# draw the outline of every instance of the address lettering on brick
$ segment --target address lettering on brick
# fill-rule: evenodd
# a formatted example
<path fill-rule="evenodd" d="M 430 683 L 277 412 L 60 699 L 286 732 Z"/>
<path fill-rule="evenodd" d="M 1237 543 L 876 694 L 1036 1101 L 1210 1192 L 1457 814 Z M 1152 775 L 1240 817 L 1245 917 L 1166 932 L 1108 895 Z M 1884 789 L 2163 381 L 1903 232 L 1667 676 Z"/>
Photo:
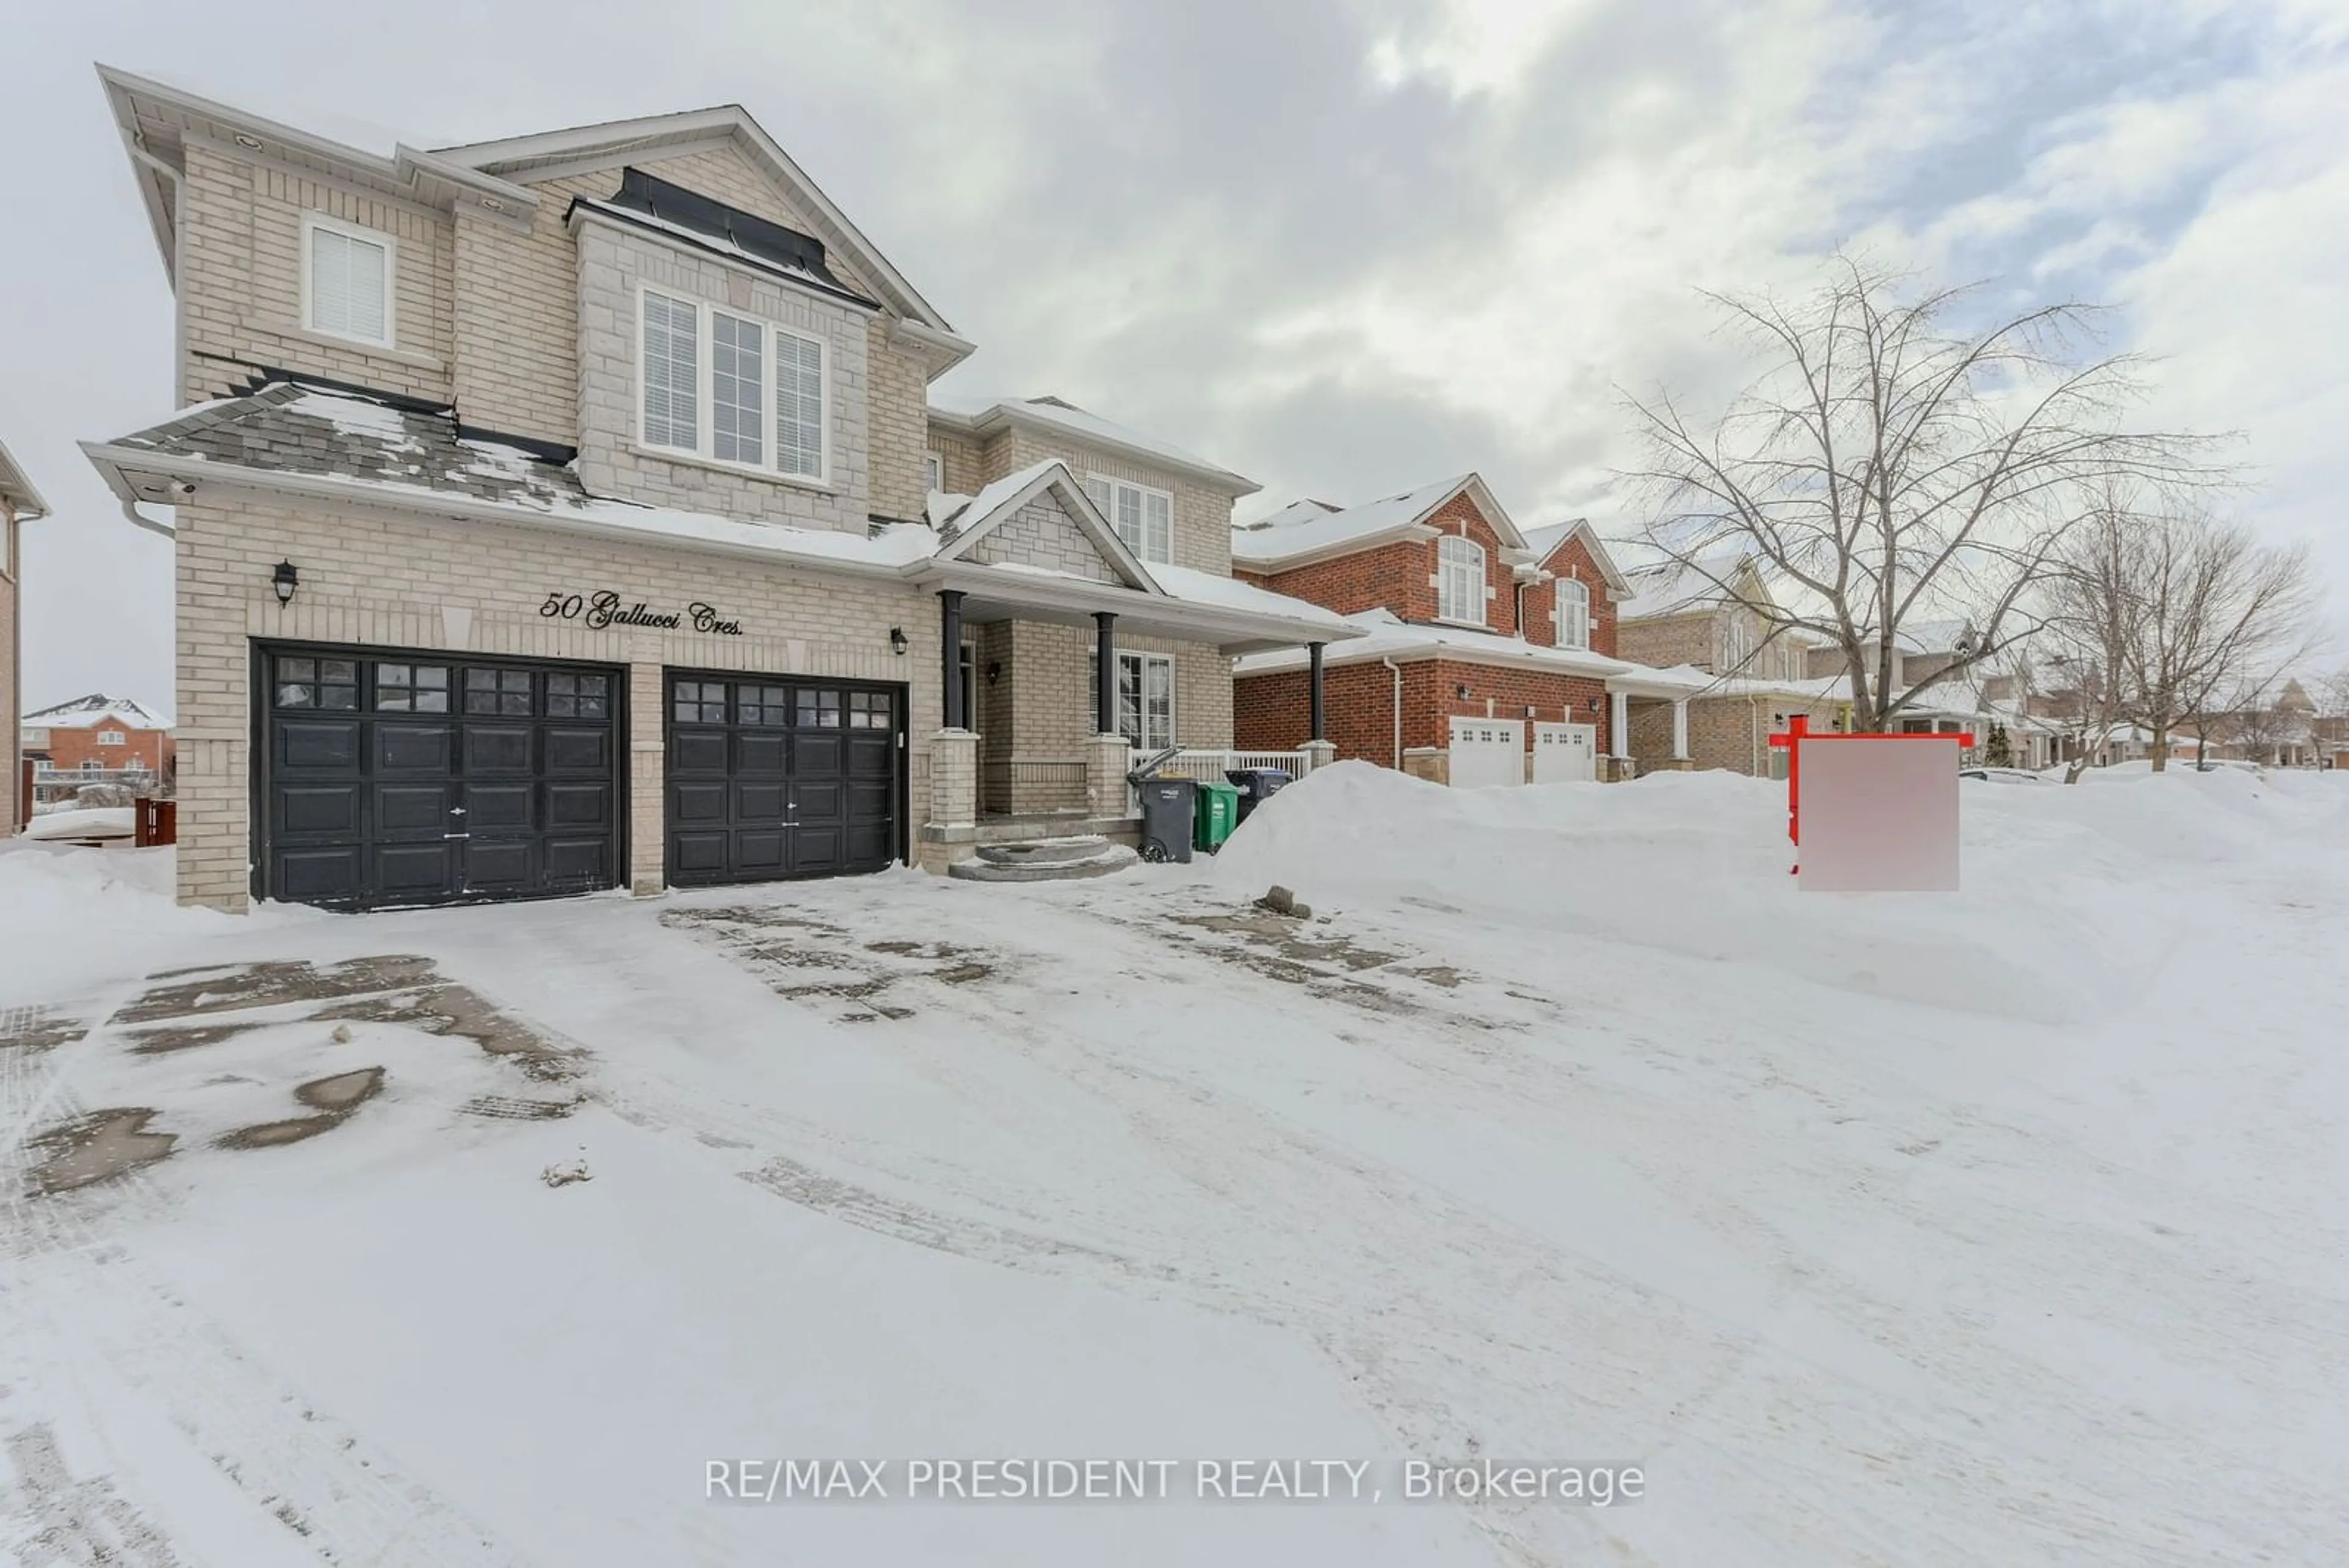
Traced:
<path fill-rule="evenodd" d="M 550 591 L 539 610 L 542 618 L 579 621 L 594 630 L 623 626 L 670 630 L 687 627 L 698 633 L 738 637 L 743 635 L 740 621 L 723 617 L 713 606 L 696 600 L 680 611 L 654 610 L 643 601 L 625 602 L 618 592 L 607 589 L 586 594 Z"/>

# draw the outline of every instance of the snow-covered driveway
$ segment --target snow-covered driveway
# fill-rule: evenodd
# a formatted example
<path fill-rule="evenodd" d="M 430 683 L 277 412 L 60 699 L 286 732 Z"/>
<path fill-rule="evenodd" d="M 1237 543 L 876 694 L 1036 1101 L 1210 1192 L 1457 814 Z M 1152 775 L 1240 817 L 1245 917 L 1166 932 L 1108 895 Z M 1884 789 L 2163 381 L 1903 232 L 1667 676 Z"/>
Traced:
<path fill-rule="evenodd" d="M 348 919 L 276 911 L 241 921 L 166 908 L 125 851 L 0 855 L 0 1561 L 204 1563 L 1938 1563 L 2342 1561 L 2349 1460 L 2349 1155 L 2347 790 L 2210 776 L 1968 796 L 1968 892 L 1948 899 L 1806 900 L 1787 888 L 1773 791 L 1719 778 L 1454 795 L 1347 767 L 1279 796 L 1216 865 L 1023 888 L 893 877 L 801 888 Z M 1389 1484 L 1380 1502 L 730 1503 L 704 1496 L 717 1459 L 1000 1457 L 1355 1459 Z M 1409 1459 L 1640 1465 L 1649 1495 L 1631 1504 L 1403 1502 L 1392 1480 Z M 1248 906 L 1276 878 L 1318 907 L 1301 924 Z"/>

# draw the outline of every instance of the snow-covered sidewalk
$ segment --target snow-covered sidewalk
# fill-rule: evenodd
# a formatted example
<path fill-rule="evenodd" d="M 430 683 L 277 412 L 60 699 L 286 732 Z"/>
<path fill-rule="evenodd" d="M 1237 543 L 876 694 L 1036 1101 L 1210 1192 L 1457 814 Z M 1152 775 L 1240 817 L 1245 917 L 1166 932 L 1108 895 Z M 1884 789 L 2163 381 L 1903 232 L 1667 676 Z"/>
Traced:
<path fill-rule="evenodd" d="M 276 909 L 243 919 L 170 908 L 154 852 L 12 847 L 0 862 L 0 1558 L 184 1563 L 1922 1563 L 2325 1562 L 2347 1557 L 2349 1064 L 2338 1044 L 2349 1004 L 2349 793 L 2336 778 L 2112 777 L 2069 789 L 1968 791 L 1964 894 L 1806 898 L 1786 876 L 1779 791 L 1719 776 L 1457 794 L 1350 765 L 1278 795 L 1214 864 L 1017 888 L 918 877 L 346 919 Z M 1380 1501 L 749 1504 L 706 1498 L 713 1460 L 1085 1458 L 1366 1460 Z M 1391 1490 L 1408 1459 L 1640 1466 L 1638 1502 L 1404 1501 Z M 1250 907 L 1277 880 L 1315 906 L 1302 924 Z"/>

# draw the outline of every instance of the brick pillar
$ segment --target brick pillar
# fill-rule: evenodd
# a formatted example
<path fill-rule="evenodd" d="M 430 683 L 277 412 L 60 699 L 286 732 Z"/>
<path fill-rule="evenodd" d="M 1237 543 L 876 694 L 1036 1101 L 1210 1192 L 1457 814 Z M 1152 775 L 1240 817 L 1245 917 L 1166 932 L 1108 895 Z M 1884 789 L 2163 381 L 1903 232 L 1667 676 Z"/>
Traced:
<path fill-rule="evenodd" d="M 1325 740 L 1313 740 L 1301 748 L 1304 754 L 1303 772 L 1309 773 L 1327 767 L 1334 762 L 1336 750 L 1335 743 Z"/>
<path fill-rule="evenodd" d="M 975 823 L 978 810 L 978 735 L 965 730 L 942 730 L 932 737 L 929 745 L 929 788 L 928 826 L 970 828 Z"/>
<path fill-rule="evenodd" d="M 1085 771 L 1088 814 L 1094 818 L 1123 817 L 1128 815 L 1128 787 L 1126 774 L 1131 765 L 1129 743 L 1122 734 L 1094 734 L 1085 742 Z"/>
<path fill-rule="evenodd" d="M 655 897 L 665 891 L 666 815 L 663 666 L 657 662 L 636 661 L 628 666 L 627 737 L 629 793 L 628 887 L 636 897 Z M 657 648 L 649 650 L 657 660 Z"/>

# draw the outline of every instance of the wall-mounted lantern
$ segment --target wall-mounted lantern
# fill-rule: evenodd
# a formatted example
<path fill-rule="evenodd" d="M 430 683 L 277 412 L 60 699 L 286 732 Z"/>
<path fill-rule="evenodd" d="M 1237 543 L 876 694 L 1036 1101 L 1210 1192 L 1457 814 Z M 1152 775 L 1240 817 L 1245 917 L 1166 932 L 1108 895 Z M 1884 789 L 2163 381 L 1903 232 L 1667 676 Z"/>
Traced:
<path fill-rule="evenodd" d="M 901 627 L 892 627 L 889 632 L 889 639 L 893 653 L 897 656 L 906 655 L 909 644 L 907 635 Z"/>
<path fill-rule="evenodd" d="M 282 560 L 274 568 L 271 580 L 275 596 L 281 606 L 290 603 L 299 585 L 298 570 L 289 560 Z"/>

